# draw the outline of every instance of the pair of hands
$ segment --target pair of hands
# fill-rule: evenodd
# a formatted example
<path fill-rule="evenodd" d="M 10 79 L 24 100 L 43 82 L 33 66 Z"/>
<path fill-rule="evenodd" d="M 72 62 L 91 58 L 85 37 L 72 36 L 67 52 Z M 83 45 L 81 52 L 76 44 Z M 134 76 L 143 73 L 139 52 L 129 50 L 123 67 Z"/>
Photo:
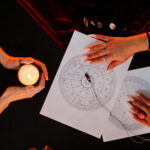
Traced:
<path fill-rule="evenodd" d="M 0 97 L 0 113 L 2 113 L 5 108 L 8 107 L 8 106 L 11 102 L 24 99 L 33 97 L 38 91 L 40 91 L 45 88 L 45 81 L 49 80 L 48 79 L 48 72 L 46 67 L 45 64 L 31 57 L 14 57 L 7 55 L 0 47 L 2 58 L 1 56 L 1 61 L 0 61 L 4 68 L 5 67 L 7 69 L 19 69 L 20 65 L 23 64 L 31 64 L 31 63 L 35 65 L 40 68 L 42 72 L 41 71 L 40 79 L 38 85 L 34 86 L 28 86 L 24 87 L 16 86 L 12 86 L 8 87 Z"/>
<path fill-rule="evenodd" d="M 108 66 L 106 74 L 107 73 L 111 71 L 111 70 L 120 64 L 124 62 L 133 55 L 133 54 L 138 52 L 147 50 L 148 46 L 147 38 L 145 33 L 139 35 L 127 37 L 112 37 L 100 35 L 97 35 L 93 34 L 88 36 L 90 36 L 97 39 L 104 41 L 105 42 L 100 42 L 99 44 L 85 48 L 84 51 L 87 53 L 80 57 L 86 60 L 84 61 L 90 64 L 94 64 L 101 63 L 105 61 L 109 61 L 110 63 Z M 128 96 L 128 97 L 130 101 L 128 104 L 129 104 L 129 106 L 133 112 L 131 114 L 134 119 L 143 124 L 149 127 L 150 127 L 150 99 L 144 96 L 143 94 L 139 93 L 137 94 L 138 100 L 136 97 Z"/>

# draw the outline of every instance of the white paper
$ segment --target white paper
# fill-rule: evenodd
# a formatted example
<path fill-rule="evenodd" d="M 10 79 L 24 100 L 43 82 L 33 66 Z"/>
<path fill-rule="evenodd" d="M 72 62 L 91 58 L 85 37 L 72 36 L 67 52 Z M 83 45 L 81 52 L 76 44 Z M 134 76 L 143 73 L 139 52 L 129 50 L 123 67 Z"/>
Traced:
<path fill-rule="evenodd" d="M 105 107 L 111 109 L 114 101 L 120 88 L 122 80 L 126 74 L 128 68 L 131 60 L 131 58 L 123 64 L 118 67 L 108 74 L 104 74 L 109 63 L 101 63 L 96 65 L 86 64 L 79 57 L 85 53 L 81 50 L 89 46 L 89 45 L 93 45 L 97 43 L 101 43 L 101 41 L 97 40 L 79 32 L 75 31 L 70 42 L 62 61 L 59 68 L 44 104 L 40 113 L 41 114 L 62 123 L 98 138 L 100 138 L 104 128 L 106 121 L 110 114 L 101 106 L 101 101 Z M 88 73 L 92 81 L 92 84 L 89 83 L 85 77 L 85 73 Z M 94 91 L 98 97 L 95 96 Z"/>
<path fill-rule="evenodd" d="M 121 86 L 120 91 L 115 101 L 112 111 L 112 115 L 116 117 L 115 118 L 111 116 L 109 118 L 105 125 L 105 129 L 103 133 L 103 138 L 105 142 L 108 141 L 125 138 L 130 136 L 130 137 L 147 133 L 150 133 L 150 128 L 147 127 L 139 123 L 133 119 L 129 112 L 130 111 L 131 111 L 128 105 L 127 106 L 127 101 L 129 101 L 126 96 L 127 95 L 135 96 L 136 98 L 136 92 L 140 92 L 149 97 L 150 97 L 150 67 L 145 67 L 147 68 L 138 69 L 130 71 L 129 70 L 123 81 Z M 116 118 L 117 116 L 117 120 Z"/>

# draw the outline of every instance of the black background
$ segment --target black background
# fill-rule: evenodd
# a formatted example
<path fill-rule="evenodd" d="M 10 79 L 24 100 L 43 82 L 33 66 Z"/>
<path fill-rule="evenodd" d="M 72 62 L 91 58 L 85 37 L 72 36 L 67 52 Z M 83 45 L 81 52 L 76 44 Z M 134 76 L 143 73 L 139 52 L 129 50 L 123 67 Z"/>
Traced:
<path fill-rule="evenodd" d="M 26 57 L 30 56 L 38 59 L 44 62 L 47 66 L 49 73 L 49 80 L 46 84 L 46 88 L 34 97 L 31 99 L 29 99 L 12 103 L 0 116 L 0 150 L 26 150 L 30 147 L 36 147 L 41 150 L 46 144 L 50 146 L 55 150 L 93 150 L 106 149 L 110 150 L 115 149 L 115 150 L 126 149 L 145 149 L 150 147 L 150 143 L 144 143 L 139 145 L 134 143 L 129 139 L 124 139 L 111 142 L 103 143 L 101 139 L 100 140 L 81 132 L 66 126 L 45 117 L 39 115 L 41 108 L 54 77 L 62 58 L 64 53 L 56 44 L 34 21 L 15 0 L 10 1 L 0 2 L 0 44 L 3 49 L 9 54 L 13 56 L 21 56 Z M 0 66 L 0 94 L 5 90 L 7 86 L 15 85 L 19 85 L 17 78 L 17 71 L 7 70 Z M 150 65 L 150 54 L 146 53 L 141 53 L 136 55 L 129 69 L 133 69 Z M 148 133 L 145 137 L 149 137 Z"/>

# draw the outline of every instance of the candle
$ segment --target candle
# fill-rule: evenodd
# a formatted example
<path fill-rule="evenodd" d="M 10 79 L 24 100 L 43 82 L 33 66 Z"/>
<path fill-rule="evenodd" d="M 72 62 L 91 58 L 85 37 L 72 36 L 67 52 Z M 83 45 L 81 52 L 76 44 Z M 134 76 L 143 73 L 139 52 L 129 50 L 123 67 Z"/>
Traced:
<path fill-rule="evenodd" d="M 18 71 L 18 78 L 21 83 L 25 85 L 33 85 L 38 81 L 39 77 L 39 71 L 37 67 L 35 65 L 31 64 L 26 64 L 28 65 L 22 65 Z"/>

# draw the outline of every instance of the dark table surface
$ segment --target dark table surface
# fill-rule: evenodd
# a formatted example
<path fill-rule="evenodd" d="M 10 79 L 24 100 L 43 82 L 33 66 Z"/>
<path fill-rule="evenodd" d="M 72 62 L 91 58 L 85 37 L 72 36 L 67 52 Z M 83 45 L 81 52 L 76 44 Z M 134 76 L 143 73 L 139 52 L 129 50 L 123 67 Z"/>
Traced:
<path fill-rule="evenodd" d="M 139 145 L 134 143 L 129 139 L 124 139 L 111 142 L 103 143 L 101 139 L 100 140 L 81 132 L 64 125 L 40 115 L 39 114 L 44 101 L 54 77 L 62 58 L 64 53 L 56 44 L 34 21 L 24 10 L 16 1 L 6 1 L 4 2 L 0 1 L 0 44 L 8 54 L 15 56 L 23 56 L 25 57 L 30 56 L 38 59 L 44 62 L 47 66 L 49 73 L 49 80 L 46 84 L 46 88 L 34 97 L 31 99 L 15 102 L 10 105 L 3 113 L 0 117 L 0 150 L 26 150 L 30 147 L 36 147 L 41 150 L 46 144 L 50 146 L 55 150 L 86 150 L 113 149 L 117 150 L 124 149 L 145 149 L 150 147 L 150 143 L 144 143 Z M 2 93 L 7 86 L 14 85 L 18 85 L 17 75 L 17 71 L 7 70 L 0 66 L 0 93 Z M 144 53 L 136 54 L 130 67 L 132 69 L 142 67 L 150 65 L 149 56 L 150 54 Z M 144 137 L 149 137 L 150 135 L 148 134 Z"/>

